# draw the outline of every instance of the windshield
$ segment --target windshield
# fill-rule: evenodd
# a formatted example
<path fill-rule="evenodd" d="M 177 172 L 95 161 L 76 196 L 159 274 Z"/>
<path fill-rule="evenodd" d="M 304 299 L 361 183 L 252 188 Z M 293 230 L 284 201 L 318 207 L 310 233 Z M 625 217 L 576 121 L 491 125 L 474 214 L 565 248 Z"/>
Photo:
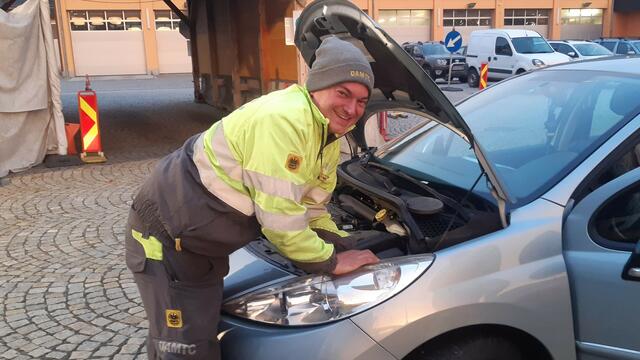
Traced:
<path fill-rule="evenodd" d="M 489 89 L 470 98 L 459 105 L 458 110 L 471 129 L 477 142 L 482 146 L 483 152 L 496 171 L 515 207 L 521 206 L 542 195 L 573 169 L 640 110 L 636 95 L 640 92 L 640 78 L 625 78 L 596 72 L 556 70 L 536 72 L 495 85 Z M 447 128 L 430 122 L 388 150 L 382 157 L 381 161 L 388 163 L 422 180 L 469 190 L 480 174 L 480 167 L 473 151 L 465 141 Z M 486 181 L 480 181 L 473 192 L 487 199 L 492 199 Z"/>
<path fill-rule="evenodd" d="M 449 53 L 445 46 L 441 44 L 423 44 L 423 50 L 424 54 L 431 55 L 448 55 Z"/>
<path fill-rule="evenodd" d="M 630 43 L 632 43 L 635 48 L 636 48 L 639 53 L 640 51 L 640 41 L 633 41 Z"/>
<path fill-rule="evenodd" d="M 523 54 L 542 53 L 553 53 L 554 51 L 548 43 L 541 37 L 519 37 L 511 39 L 516 52 Z"/>
<path fill-rule="evenodd" d="M 600 45 L 592 43 L 593 44 L 574 44 L 574 46 L 579 53 L 583 56 L 593 56 L 608 55 L 612 55 L 612 52 Z"/>

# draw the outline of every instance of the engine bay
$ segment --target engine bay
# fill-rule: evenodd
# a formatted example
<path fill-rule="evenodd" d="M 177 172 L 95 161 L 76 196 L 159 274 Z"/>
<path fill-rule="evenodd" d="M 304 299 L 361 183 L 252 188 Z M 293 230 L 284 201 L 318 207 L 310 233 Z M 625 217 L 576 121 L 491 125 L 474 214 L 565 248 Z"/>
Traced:
<path fill-rule="evenodd" d="M 338 183 L 327 209 L 338 228 L 347 232 L 357 239 L 356 249 L 369 249 L 382 259 L 412 254 L 429 253 L 484 235 L 502 228 L 499 215 L 495 205 L 468 192 L 441 186 L 429 184 L 373 161 L 364 161 L 357 157 L 338 165 Z M 266 255 L 269 261 L 297 273 L 295 267 L 285 258 L 278 254 L 274 247 L 265 239 L 252 242 L 248 247 L 256 254 Z"/>

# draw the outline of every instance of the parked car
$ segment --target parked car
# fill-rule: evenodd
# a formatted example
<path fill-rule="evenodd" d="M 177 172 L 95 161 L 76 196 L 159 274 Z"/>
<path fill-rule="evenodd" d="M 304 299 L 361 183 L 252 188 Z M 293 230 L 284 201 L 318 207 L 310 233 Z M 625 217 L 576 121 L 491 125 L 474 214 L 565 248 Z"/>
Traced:
<path fill-rule="evenodd" d="M 480 68 L 482 63 L 488 63 L 488 77 L 495 80 L 499 80 L 537 68 L 572 60 L 567 56 L 556 52 L 539 33 L 532 30 L 508 29 L 490 29 L 472 31 L 468 44 L 466 59 L 468 67 L 467 79 L 470 87 L 478 86 Z"/>
<path fill-rule="evenodd" d="M 640 39 L 616 38 L 601 38 L 593 41 L 601 45 L 617 55 L 633 55 L 640 54 Z"/>
<path fill-rule="evenodd" d="M 366 50 L 371 58 L 376 83 L 364 118 L 383 110 L 404 111 L 423 118 L 423 123 L 377 150 L 367 148 L 362 121 L 353 133 L 354 157 L 339 166 L 339 182 L 328 207 L 339 227 L 359 236 L 358 248 L 371 248 L 383 261 L 343 276 L 309 275 L 294 267 L 267 241 L 261 238 L 231 255 L 230 273 L 225 279 L 223 313 L 218 337 L 224 359 L 476 359 L 509 360 L 532 359 L 630 359 L 640 351 L 640 340 L 635 331 L 640 319 L 636 301 L 640 296 L 640 165 L 638 161 L 640 132 L 640 58 L 613 58 L 557 65 L 517 76 L 475 94 L 454 107 L 411 57 L 351 2 L 330 0 L 313 2 L 300 13 L 294 42 L 309 65 L 324 35 L 336 34 Z"/>
<path fill-rule="evenodd" d="M 467 45 L 463 45 L 456 51 L 453 53 L 455 54 L 463 56 L 466 56 Z"/>
<path fill-rule="evenodd" d="M 590 41 L 568 40 L 558 40 L 554 41 L 548 41 L 552 48 L 556 51 L 564 54 L 575 60 L 579 60 L 590 59 L 609 56 L 613 56 L 612 52 L 599 44 Z"/>
<path fill-rule="evenodd" d="M 465 57 L 460 55 L 451 54 L 442 43 L 433 41 L 428 42 L 424 42 L 404 43 L 402 46 L 406 52 L 414 58 L 433 80 L 440 78 L 448 80 L 450 60 L 452 61 L 451 74 L 452 78 L 457 78 L 462 82 L 466 82 L 466 70 Z"/>

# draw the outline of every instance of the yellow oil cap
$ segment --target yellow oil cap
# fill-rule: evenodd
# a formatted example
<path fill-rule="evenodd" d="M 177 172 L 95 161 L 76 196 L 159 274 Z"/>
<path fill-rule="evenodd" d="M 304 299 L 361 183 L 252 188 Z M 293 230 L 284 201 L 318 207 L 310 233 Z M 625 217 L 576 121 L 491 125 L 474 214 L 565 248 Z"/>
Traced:
<path fill-rule="evenodd" d="M 387 210 L 386 209 L 382 209 L 376 213 L 375 216 L 376 221 L 378 221 L 379 222 L 384 220 L 387 214 Z"/>

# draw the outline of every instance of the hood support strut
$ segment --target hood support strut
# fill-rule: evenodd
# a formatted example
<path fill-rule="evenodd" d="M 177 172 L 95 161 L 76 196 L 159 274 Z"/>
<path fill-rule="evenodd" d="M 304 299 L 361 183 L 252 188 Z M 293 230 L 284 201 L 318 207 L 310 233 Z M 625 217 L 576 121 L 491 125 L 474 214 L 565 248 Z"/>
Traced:
<path fill-rule="evenodd" d="M 175 14 L 180 18 L 180 20 L 187 24 L 189 24 L 189 20 L 188 16 L 183 13 L 171 0 L 163 0 L 164 2 L 173 12 Z"/>

